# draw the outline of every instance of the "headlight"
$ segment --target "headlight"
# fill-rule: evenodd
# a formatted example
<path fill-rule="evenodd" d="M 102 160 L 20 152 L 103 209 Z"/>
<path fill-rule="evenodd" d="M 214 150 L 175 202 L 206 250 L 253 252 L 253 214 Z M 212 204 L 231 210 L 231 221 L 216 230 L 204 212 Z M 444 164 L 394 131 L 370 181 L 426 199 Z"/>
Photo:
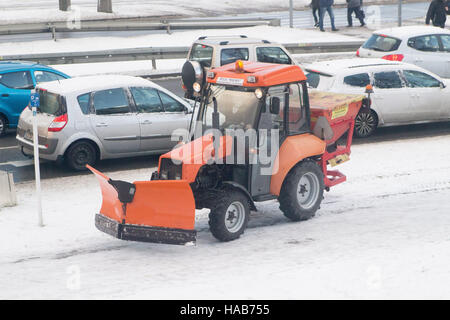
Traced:
<path fill-rule="evenodd" d="M 261 99 L 263 96 L 263 91 L 259 88 L 258 87 L 255 91 L 255 94 L 258 99 Z"/>
<path fill-rule="evenodd" d="M 193 88 L 195 92 L 200 92 L 201 90 L 201 85 L 197 82 L 196 81 L 193 85 Z"/>

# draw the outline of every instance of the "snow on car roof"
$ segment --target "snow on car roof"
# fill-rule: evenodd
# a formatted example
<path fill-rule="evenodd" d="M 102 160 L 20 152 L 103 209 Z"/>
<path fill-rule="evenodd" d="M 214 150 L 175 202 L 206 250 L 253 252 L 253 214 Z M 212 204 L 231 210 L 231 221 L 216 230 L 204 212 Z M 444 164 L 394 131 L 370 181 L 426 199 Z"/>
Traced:
<path fill-rule="evenodd" d="M 381 66 L 392 65 L 397 65 L 401 63 L 399 62 L 391 61 L 383 59 L 371 58 L 353 58 L 349 59 L 341 59 L 326 61 L 322 61 L 310 64 L 306 66 L 306 70 L 314 70 L 322 72 L 328 74 L 332 75 L 337 73 L 345 69 L 365 67 Z"/>
<path fill-rule="evenodd" d="M 152 82 L 143 78 L 123 75 L 100 75 L 98 76 L 91 76 L 79 77 L 43 83 L 38 85 L 39 88 L 45 89 L 51 92 L 59 94 L 91 92 L 106 89 L 130 86 L 153 86 Z"/>
<path fill-rule="evenodd" d="M 430 34 L 450 34 L 450 31 L 445 29 L 429 26 L 404 26 L 402 27 L 398 27 L 382 29 L 375 31 L 374 34 L 385 34 L 385 35 L 401 39 Z"/>
<path fill-rule="evenodd" d="M 208 44 L 213 45 L 230 45 L 241 44 L 239 45 L 246 44 L 253 44 L 270 43 L 269 41 L 261 39 L 253 38 L 249 38 L 245 36 L 208 36 L 204 37 L 201 37 L 197 40 L 194 42 L 197 43 L 208 45 Z"/>

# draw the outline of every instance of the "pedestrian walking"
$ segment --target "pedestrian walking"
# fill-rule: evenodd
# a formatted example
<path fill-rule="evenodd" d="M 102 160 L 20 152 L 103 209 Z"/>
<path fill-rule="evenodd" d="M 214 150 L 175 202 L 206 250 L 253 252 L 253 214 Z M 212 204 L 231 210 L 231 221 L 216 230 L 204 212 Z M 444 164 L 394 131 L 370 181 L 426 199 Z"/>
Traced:
<path fill-rule="evenodd" d="M 429 25 L 431 20 L 433 26 L 444 28 L 445 26 L 447 12 L 446 8 L 446 1 L 444 0 L 433 0 L 430 4 L 426 17 L 426 24 Z"/>
<path fill-rule="evenodd" d="M 334 20 L 334 15 L 332 7 L 334 3 L 334 0 L 319 0 L 319 7 L 320 5 L 319 12 L 319 23 L 320 31 L 324 32 L 324 18 L 325 12 L 328 12 L 328 14 L 330 18 L 332 29 L 332 31 L 337 31 L 339 30 L 335 27 Z"/>
<path fill-rule="evenodd" d="M 348 27 L 352 27 L 353 23 L 352 14 L 355 13 L 356 18 L 359 19 L 361 27 L 365 26 L 364 17 L 363 13 L 361 9 L 361 0 L 346 0 L 347 2 L 347 13 Z"/>
<path fill-rule="evenodd" d="M 319 12 L 320 4 L 320 0 L 312 0 L 311 3 L 312 12 L 314 20 L 314 27 L 319 27 L 319 17 L 318 17 L 320 10 Z"/>

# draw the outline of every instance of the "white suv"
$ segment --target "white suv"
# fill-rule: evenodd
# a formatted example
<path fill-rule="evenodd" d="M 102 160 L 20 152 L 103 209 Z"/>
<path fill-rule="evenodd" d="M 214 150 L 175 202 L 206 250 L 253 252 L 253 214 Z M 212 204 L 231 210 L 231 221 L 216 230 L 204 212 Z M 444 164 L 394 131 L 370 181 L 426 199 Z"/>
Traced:
<path fill-rule="evenodd" d="M 289 53 L 281 44 L 275 43 L 260 39 L 250 38 L 244 35 L 238 36 L 222 37 L 210 37 L 204 36 L 199 38 L 193 44 L 188 54 L 188 61 L 199 61 L 204 68 L 213 68 L 234 62 L 238 60 L 284 64 L 297 64 Z"/>

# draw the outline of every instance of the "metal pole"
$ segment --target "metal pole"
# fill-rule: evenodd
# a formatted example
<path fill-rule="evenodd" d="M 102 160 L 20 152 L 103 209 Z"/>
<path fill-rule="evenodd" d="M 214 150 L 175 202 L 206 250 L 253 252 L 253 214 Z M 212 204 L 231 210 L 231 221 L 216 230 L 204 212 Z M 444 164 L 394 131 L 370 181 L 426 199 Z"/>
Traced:
<path fill-rule="evenodd" d="M 289 24 L 290 28 L 293 28 L 293 0 L 289 0 Z"/>
<path fill-rule="evenodd" d="M 42 207 L 41 188 L 40 174 L 39 153 L 38 137 L 37 120 L 37 107 L 35 103 L 32 104 L 33 124 L 33 134 L 34 156 L 35 175 L 36 185 L 37 204 L 38 222 L 38 226 L 42 227 L 44 226 L 43 221 Z M 34 95 L 34 89 L 32 92 L 32 98 Z"/>
<path fill-rule="evenodd" d="M 402 26 L 402 0 L 398 0 L 398 26 Z"/>

